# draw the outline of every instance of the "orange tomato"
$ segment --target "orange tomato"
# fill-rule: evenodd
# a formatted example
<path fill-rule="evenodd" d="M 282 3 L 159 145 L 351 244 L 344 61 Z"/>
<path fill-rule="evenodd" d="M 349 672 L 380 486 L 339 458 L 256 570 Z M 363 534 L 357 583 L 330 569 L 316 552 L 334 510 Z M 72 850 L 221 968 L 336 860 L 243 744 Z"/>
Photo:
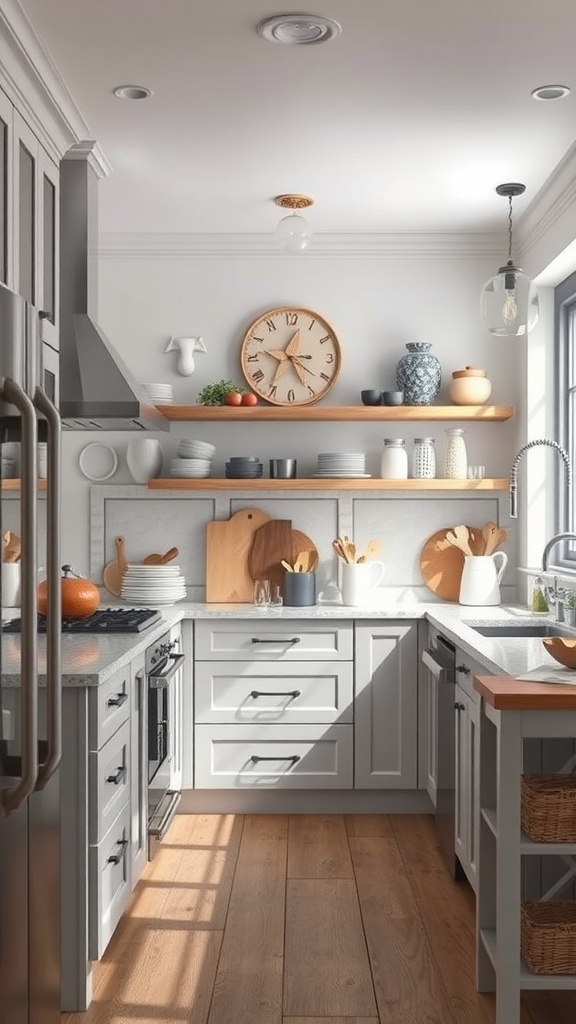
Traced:
<path fill-rule="evenodd" d="M 256 394 L 248 392 L 242 395 L 241 404 L 245 406 L 252 406 L 256 405 L 258 400 Z"/>
<path fill-rule="evenodd" d="M 242 402 L 242 397 L 241 393 L 232 391 L 226 393 L 225 400 L 225 404 L 231 406 L 239 406 Z"/>

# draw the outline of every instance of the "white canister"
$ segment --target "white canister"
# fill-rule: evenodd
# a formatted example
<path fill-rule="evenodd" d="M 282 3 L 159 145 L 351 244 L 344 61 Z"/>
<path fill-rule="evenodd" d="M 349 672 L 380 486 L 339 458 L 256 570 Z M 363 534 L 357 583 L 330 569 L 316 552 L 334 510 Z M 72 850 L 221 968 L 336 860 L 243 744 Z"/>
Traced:
<path fill-rule="evenodd" d="M 497 551 L 493 555 L 477 556 L 465 556 L 460 586 L 459 599 L 459 604 L 476 606 L 499 605 L 501 598 L 499 584 L 508 561 L 507 555 L 502 551 Z M 501 560 L 498 568 L 497 559 Z"/>
<path fill-rule="evenodd" d="M 384 576 L 385 568 L 383 561 L 372 560 L 365 563 L 342 563 L 341 589 L 343 604 L 347 606 L 369 606 L 373 603 L 374 593 Z"/>
<path fill-rule="evenodd" d="M 140 483 L 146 483 L 150 479 L 158 477 L 162 467 L 162 449 L 158 439 L 150 438 L 139 438 L 129 442 L 126 451 L 126 459 L 129 470 L 135 482 Z"/>
<path fill-rule="evenodd" d="M 447 438 L 444 466 L 444 478 L 451 479 L 466 479 L 468 466 L 466 445 L 464 439 L 464 432 L 463 428 L 450 428 L 445 431 Z"/>
<path fill-rule="evenodd" d="M 412 477 L 416 479 L 434 479 L 436 470 L 435 445 L 434 438 L 428 437 L 415 439 L 412 457 Z"/>
<path fill-rule="evenodd" d="M 3 562 L 1 566 L 1 581 L 2 603 L 2 607 L 20 607 L 21 562 Z"/>
<path fill-rule="evenodd" d="M 404 439 L 398 438 L 384 438 L 384 449 L 381 458 L 381 466 L 380 477 L 383 479 L 408 479 L 408 458 Z"/>

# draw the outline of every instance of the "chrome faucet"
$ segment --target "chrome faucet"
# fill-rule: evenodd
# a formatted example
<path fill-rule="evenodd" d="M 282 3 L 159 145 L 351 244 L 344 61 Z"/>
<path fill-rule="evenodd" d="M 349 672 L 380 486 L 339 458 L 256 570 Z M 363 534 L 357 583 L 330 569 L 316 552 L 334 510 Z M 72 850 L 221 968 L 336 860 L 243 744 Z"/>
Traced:
<path fill-rule="evenodd" d="M 571 498 L 572 470 L 569 458 L 567 453 L 556 441 L 549 439 L 535 439 L 524 444 L 519 450 L 514 459 L 510 474 L 509 494 L 510 508 L 510 518 L 517 518 L 517 479 L 519 462 L 524 454 L 530 449 L 537 446 L 549 446 L 556 450 L 563 460 L 565 465 L 566 473 L 566 482 L 568 490 L 568 506 L 571 510 Z M 566 536 L 562 534 L 557 536 L 563 538 Z"/>
<path fill-rule="evenodd" d="M 552 549 L 558 543 L 565 540 L 573 540 L 576 544 L 576 533 L 572 532 L 564 532 L 553 536 L 547 543 L 544 548 L 542 556 L 542 569 L 545 573 L 548 570 L 549 556 Z"/>

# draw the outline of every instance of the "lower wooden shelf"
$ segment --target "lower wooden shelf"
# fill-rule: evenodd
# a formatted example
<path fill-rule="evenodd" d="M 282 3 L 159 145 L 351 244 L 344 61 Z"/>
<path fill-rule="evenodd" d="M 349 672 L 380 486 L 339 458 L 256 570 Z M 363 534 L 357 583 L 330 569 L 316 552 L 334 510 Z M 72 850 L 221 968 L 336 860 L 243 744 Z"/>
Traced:
<path fill-rule="evenodd" d="M 361 479 L 310 478 L 292 479 L 239 479 L 217 478 L 190 479 L 176 478 L 160 479 L 150 479 L 147 485 L 149 489 L 166 490 L 213 490 L 217 489 L 232 490 L 323 490 L 373 491 L 392 490 L 433 490 L 440 491 L 471 490 L 492 491 L 509 489 L 509 480 L 505 478 L 501 479 L 463 480 L 431 479 L 384 480 L 379 478 Z"/>
<path fill-rule="evenodd" d="M 1 480 L 1 489 L 7 491 L 21 491 L 21 482 L 20 478 L 7 478 Z M 42 478 L 37 481 L 37 486 L 38 490 L 44 490 L 46 487 L 46 479 Z"/>

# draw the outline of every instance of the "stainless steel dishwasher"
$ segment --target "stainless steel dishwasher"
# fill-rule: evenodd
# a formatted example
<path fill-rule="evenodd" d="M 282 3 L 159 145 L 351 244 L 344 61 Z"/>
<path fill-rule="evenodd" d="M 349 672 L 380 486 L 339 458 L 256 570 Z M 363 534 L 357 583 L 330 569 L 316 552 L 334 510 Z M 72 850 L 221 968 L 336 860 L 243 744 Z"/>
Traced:
<path fill-rule="evenodd" d="M 465 878 L 464 872 L 455 851 L 455 645 L 441 634 L 437 635 L 422 654 L 422 660 L 429 672 L 429 684 L 433 689 L 428 703 L 430 720 L 429 727 L 429 742 L 433 749 L 433 760 L 435 776 L 435 823 L 438 837 L 446 857 L 450 871 L 454 878 Z"/>

